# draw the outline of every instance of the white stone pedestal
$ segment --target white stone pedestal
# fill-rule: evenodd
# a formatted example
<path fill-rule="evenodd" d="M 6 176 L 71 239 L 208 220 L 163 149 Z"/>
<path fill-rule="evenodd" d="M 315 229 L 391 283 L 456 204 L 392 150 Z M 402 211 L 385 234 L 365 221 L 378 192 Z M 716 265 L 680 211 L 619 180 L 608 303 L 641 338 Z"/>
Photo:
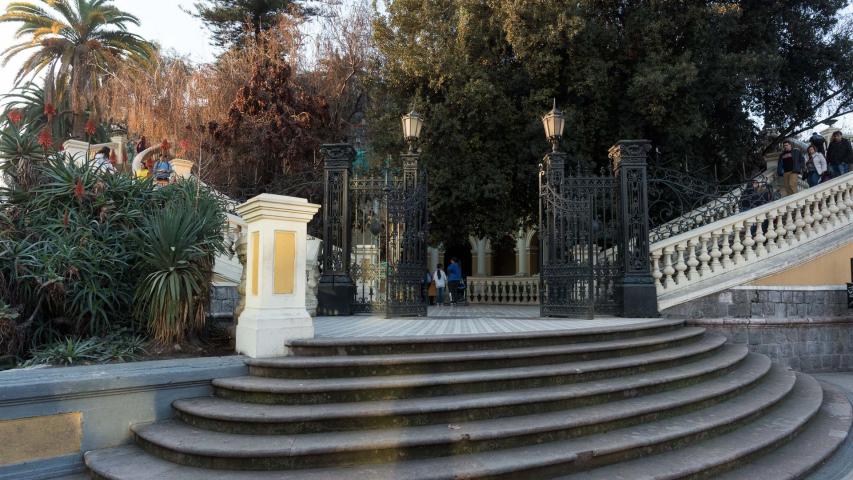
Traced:
<path fill-rule="evenodd" d="M 236 332 L 236 352 L 255 358 L 287 355 L 285 343 L 289 339 L 314 337 L 313 321 L 307 311 L 305 303 L 306 285 L 307 224 L 319 209 L 319 205 L 307 203 L 307 199 L 269 194 L 262 194 L 251 199 L 238 207 L 237 211 L 247 224 L 247 247 L 245 308 L 239 316 Z"/>

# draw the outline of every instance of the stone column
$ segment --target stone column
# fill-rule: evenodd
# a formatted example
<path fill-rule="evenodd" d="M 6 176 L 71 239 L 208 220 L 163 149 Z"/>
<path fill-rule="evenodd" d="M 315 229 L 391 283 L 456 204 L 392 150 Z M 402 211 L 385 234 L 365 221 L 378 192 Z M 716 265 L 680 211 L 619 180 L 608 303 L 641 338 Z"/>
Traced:
<path fill-rule="evenodd" d="M 307 224 L 319 209 L 319 205 L 307 203 L 307 199 L 269 194 L 261 194 L 238 206 L 237 211 L 247 223 L 246 300 L 236 328 L 236 351 L 252 358 L 278 356 L 288 354 L 285 342 L 290 339 L 314 337 L 313 320 L 305 309 L 306 288 Z"/>
<path fill-rule="evenodd" d="M 526 243 L 526 238 L 524 230 L 521 228 L 517 234 L 515 251 L 516 255 L 516 276 L 525 276 L 529 275 L 528 250 Z"/>
<path fill-rule="evenodd" d="M 647 189 L 647 157 L 651 147 L 650 140 L 622 140 L 610 149 L 609 155 L 612 161 L 613 171 L 619 182 L 620 256 L 624 273 L 616 285 L 616 291 L 620 301 L 623 317 L 658 317 L 657 292 L 651 273 L 649 257 L 649 224 Z"/>

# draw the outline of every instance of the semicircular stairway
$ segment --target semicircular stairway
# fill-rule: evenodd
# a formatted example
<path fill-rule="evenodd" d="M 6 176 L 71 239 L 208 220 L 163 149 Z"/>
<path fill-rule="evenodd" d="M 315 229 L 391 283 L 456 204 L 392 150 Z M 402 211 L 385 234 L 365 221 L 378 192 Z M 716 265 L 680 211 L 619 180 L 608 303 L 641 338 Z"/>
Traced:
<path fill-rule="evenodd" d="M 851 407 L 842 394 L 819 384 L 814 378 L 773 365 L 767 357 L 727 343 L 723 337 L 669 319 L 611 327 L 479 336 L 316 339 L 292 342 L 293 357 L 249 360 L 250 376 L 214 380 L 215 396 L 175 401 L 174 420 L 132 427 L 137 445 L 87 452 L 85 460 L 95 478 L 112 479 L 386 479 L 616 479 L 671 478 L 774 479 L 799 478 L 827 458 L 847 435 L 851 422 Z"/>

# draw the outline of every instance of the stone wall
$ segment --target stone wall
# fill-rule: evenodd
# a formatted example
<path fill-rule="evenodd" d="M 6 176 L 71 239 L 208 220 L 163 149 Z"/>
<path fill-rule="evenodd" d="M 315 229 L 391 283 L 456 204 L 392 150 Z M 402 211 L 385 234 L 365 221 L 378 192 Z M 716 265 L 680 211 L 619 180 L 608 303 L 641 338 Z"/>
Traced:
<path fill-rule="evenodd" d="M 662 316 L 670 318 L 686 318 L 689 325 L 701 326 L 711 331 L 723 334 L 734 344 L 746 344 L 751 351 L 767 355 L 776 362 L 800 371 L 811 372 L 823 372 L 845 370 L 853 370 L 853 311 L 847 310 L 846 291 L 841 287 L 739 287 L 691 301 L 662 311 Z"/>
<path fill-rule="evenodd" d="M 116 446 L 132 441 L 129 425 L 166 419 L 172 415 L 173 400 L 212 395 L 211 379 L 246 375 L 248 370 L 243 356 L 225 357 L 189 358 L 74 367 L 17 369 L 0 372 L 0 434 L 15 433 L 3 436 L 5 442 L 14 441 L 16 449 L 0 448 L 0 480 L 42 480 L 84 471 L 82 452 Z"/>
<path fill-rule="evenodd" d="M 806 287 L 738 287 L 694 300 L 661 311 L 663 317 L 696 319 L 707 318 L 773 319 L 850 318 L 853 313 L 847 309 L 846 291 L 843 286 L 818 288 Z"/>

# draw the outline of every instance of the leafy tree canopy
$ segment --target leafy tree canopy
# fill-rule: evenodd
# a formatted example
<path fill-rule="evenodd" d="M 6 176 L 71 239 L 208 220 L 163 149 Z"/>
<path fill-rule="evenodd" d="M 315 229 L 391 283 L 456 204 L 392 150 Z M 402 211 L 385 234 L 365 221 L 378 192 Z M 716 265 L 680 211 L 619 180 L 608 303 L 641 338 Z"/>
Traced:
<path fill-rule="evenodd" d="M 568 117 L 563 147 L 588 170 L 607 166 L 606 149 L 621 138 L 650 138 L 662 152 L 661 160 L 709 177 L 731 178 L 750 174 L 766 145 L 759 127 L 772 127 L 785 136 L 853 109 L 853 52 L 849 23 L 840 15 L 844 0 L 809 0 L 798 2 L 697 1 L 649 2 L 639 0 L 526 2 L 513 0 L 396 0 L 376 19 L 374 37 L 381 56 L 370 115 L 374 153 L 380 158 L 399 149 L 399 113 L 414 103 L 427 119 L 422 146 L 430 173 L 432 230 L 437 240 L 464 239 L 468 233 L 496 238 L 513 230 L 518 219 L 535 220 L 536 166 L 547 147 L 538 117 L 549 109 L 553 97 Z"/>
<path fill-rule="evenodd" d="M 212 32 L 213 44 L 223 48 L 240 47 L 244 45 L 247 36 L 251 36 L 258 41 L 261 32 L 270 28 L 276 24 L 278 15 L 289 13 L 309 15 L 315 11 L 302 5 L 302 0 L 203 0 L 194 3 L 195 10 L 192 14 L 203 21 Z M 247 29 L 247 24 L 252 30 Z"/>

